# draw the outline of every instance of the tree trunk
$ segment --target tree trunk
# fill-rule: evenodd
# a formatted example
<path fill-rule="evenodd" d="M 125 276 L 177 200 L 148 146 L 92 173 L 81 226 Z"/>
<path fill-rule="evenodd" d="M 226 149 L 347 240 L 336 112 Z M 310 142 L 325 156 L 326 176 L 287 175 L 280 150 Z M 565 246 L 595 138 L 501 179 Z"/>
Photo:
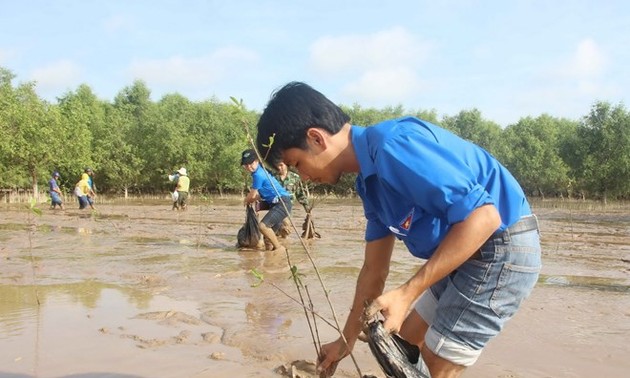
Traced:
<path fill-rule="evenodd" d="M 38 203 L 39 201 L 39 195 L 37 179 L 37 175 L 35 171 L 33 170 L 31 170 L 32 187 L 33 193 L 33 197 Z"/>
<path fill-rule="evenodd" d="M 126 201 L 128 198 L 128 188 L 126 185 L 124 188 L 124 197 Z"/>

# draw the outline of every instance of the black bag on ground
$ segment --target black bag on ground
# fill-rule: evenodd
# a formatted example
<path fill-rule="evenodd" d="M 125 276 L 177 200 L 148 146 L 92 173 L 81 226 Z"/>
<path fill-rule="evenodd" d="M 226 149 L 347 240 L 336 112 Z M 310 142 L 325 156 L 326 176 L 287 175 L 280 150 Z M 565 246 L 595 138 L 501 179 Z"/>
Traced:
<path fill-rule="evenodd" d="M 245 223 L 239 230 L 237 234 L 237 243 L 239 247 L 257 248 L 262 237 L 260 230 L 257 216 L 253 207 L 250 203 L 246 208 L 246 218 Z"/>
<path fill-rule="evenodd" d="M 409 343 L 396 334 L 391 334 L 384 329 L 382 321 L 376 320 L 368 324 L 364 330 L 368 338 L 368 342 L 370 349 L 387 377 L 400 378 L 431 378 L 418 370 L 416 366 L 420 358 L 420 351 L 418 347 Z"/>

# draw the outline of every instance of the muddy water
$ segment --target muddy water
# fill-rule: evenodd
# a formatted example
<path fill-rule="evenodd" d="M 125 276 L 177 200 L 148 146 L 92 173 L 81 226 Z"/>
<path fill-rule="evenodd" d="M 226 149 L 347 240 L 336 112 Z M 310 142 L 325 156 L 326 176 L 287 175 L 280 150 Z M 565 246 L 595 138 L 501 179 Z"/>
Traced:
<path fill-rule="evenodd" d="M 96 212 L 74 210 L 52 211 L 45 209 L 40 217 L 20 205 L 1 205 L 0 211 L 0 377 L 279 377 L 293 361 L 302 376 L 309 376 L 315 354 L 313 341 L 284 255 L 235 249 L 236 233 L 245 218 L 239 199 L 195 201 L 186 213 L 172 212 L 168 201 L 136 201 L 100 203 Z M 605 211 L 548 209 L 536 208 L 541 222 L 545 266 L 537 288 L 502 334 L 491 342 L 477 364 L 466 372 L 466 377 L 626 377 L 630 368 L 630 343 L 630 208 Z M 345 319 L 362 258 L 364 220 L 358 201 L 320 201 L 315 210 L 315 223 L 323 238 L 306 242 L 340 322 Z M 290 265 L 295 265 L 318 313 L 335 323 L 314 269 L 297 236 L 291 235 L 285 242 L 290 251 Z M 401 244 L 397 244 L 388 287 L 401 284 L 422 262 L 411 258 Z M 361 373 L 383 376 L 365 344 L 356 346 L 354 356 Z M 336 377 L 358 377 L 356 365 L 348 358 L 340 364 Z M 317 331 L 322 342 L 333 340 L 337 333 L 322 320 L 317 320 Z M 299 227 L 305 214 L 297 208 L 293 215 Z"/>

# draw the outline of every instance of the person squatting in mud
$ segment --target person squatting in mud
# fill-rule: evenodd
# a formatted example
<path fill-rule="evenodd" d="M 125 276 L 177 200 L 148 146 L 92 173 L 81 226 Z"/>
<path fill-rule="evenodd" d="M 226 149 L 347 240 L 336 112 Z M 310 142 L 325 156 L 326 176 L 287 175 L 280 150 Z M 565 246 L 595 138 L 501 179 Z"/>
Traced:
<path fill-rule="evenodd" d="M 244 205 L 261 201 L 265 202 L 265 207 L 269 210 L 262 219 L 259 224 L 262 235 L 271 243 L 270 247 L 274 250 L 283 251 L 286 249 L 280 243 L 276 234 L 282 226 L 284 220 L 290 214 L 292 207 L 292 198 L 290 193 L 272 176 L 267 172 L 258 159 L 257 155 L 253 149 L 249 149 L 242 152 L 241 157 L 241 166 L 252 175 L 252 184 L 248 193 L 244 200 Z"/>
<path fill-rule="evenodd" d="M 537 221 L 519 184 L 509 171 L 485 150 L 431 123 L 412 117 L 388 120 L 370 127 L 351 126 L 349 116 L 322 94 L 304 83 L 292 82 L 274 92 L 258 122 L 257 147 L 272 165 L 282 161 L 298 170 L 302 180 L 335 184 L 344 173 L 357 173 L 356 189 L 362 200 L 366 219 L 364 262 L 358 277 L 352 306 L 343 330 L 347 345 L 342 338 L 322 346 L 318 360 L 318 370 L 325 375 L 332 376 L 339 361 L 350 353 L 363 327 L 363 320 L 380 312 L 384 318 L 385 329 L 420 347 L 422 357 L 417 368 L 435 377 L 456 377 L 476 362 L 487 342 L 499 333 L 534 287 L 541 267 L 540 245 Z M 396 237 L 402 240 L 413 256 L 426 261 L 413 276 L 397 288 L 383 293 Z"/>
<path fill-rule="evenodd" d="M 307 214 L 311 211 L 311 207 L 305 187 L 298 174 L 288 170 L 288 167 L 283 162 L 279 162 L 276 166 L 276 172 L 273 177 L 291 194 L 292 200 L 295 199 L 300 204 L 301 204 Z M 282 237 L 288 236 L 291 232 L 291 224 L 288 217 L 284 219 L 283 224 L 278 233 Z"/>

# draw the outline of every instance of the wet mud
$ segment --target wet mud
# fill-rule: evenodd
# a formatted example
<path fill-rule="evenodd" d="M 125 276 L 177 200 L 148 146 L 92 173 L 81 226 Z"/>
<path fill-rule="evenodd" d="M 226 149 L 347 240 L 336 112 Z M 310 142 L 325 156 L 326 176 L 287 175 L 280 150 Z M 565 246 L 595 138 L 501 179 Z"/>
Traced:
<path fill-rule="evenodd" d="M 246 218 L 240 199 L 194 199 L 186 212 L 171 211 L 170 202 L 166 199 L 99 202 L 96 211 L 69 209 L 53 211 L 42 205 L 41 217 L 20 204 L 0 204 L 0 377 L 246 377 L 314 376 L 315 343 L 336 339 L 335 320 L 324 293 L 328 292 L 339 323 L 345 320 L 362 260 L 364 219 L 360 203 L 355 200 L 322 200 L 316 204 L 312 218 L 322 238 L 303 241 L 299 238 L 305 214 L 297 207 L 292 214 L 297 231 L 284 241 L 290 255 L 236 248 L 236 234 Z M 630 332 L 630 208 L 566 210 L 542 205 L 534 208 L 540 219 L 545 264 L 537 288 L 498 338 L 490 342 L 477 364 L 466 371 L 465 377 L 626 377 L 630 368 L 628 336 Z M 387 287 L 392 288 L 406 280 L 422 264 L 397 243 Z M 316 312 L 327 320 L 316 319 L 317 334 L 313 339 L 292 277 L 297 277 L 307 290 Z M 353 355 L 361 373 L 384 377 L 366 344 L 358 342 Z M 360 374 L 349 357 L 340 363 L 336 377 L 355 377 Z"/>

